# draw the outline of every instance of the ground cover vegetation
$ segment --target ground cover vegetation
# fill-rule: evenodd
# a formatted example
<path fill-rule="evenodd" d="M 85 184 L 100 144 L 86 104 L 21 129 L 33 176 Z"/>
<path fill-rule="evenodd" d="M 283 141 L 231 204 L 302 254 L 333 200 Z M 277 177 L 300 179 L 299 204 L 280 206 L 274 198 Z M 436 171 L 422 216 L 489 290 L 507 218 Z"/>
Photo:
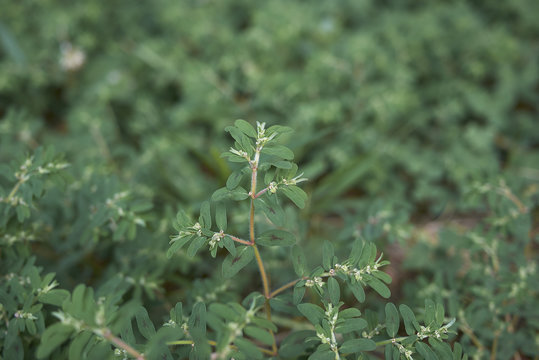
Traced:
<path fill-rule="evenodd" d="M 537 271 L 539 228 L 539 46 L 538 1 L 432 1 L 232 1 L 72 2 L 66 1 L 0 2 L 0 359 L 208 359 L 462 359 L 537 359 L 539 355 L 539 276 Z"/>

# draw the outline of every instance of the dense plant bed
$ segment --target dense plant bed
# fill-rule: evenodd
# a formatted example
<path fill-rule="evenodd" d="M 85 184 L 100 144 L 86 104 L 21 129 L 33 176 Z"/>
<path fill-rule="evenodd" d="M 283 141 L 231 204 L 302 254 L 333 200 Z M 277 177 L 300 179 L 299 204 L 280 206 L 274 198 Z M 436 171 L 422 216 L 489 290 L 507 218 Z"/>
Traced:
<path fill-rule="evenodd" d="M 72 2 L 53 0 L 36 3 L 19 1 L 0 7 L 0 353 L 1 359 L 66 358 L 279 358 L 288 359 L 427 358 L 537 358 L 539 354 L 538 258 L 539 142 L 538 119 L 539 60 L 537 1 L 518 0 L 495 5 L 487 1 L 413 1 L 395 2 L 350 0 L 314 3 L 299 1 L 159 1 L 131 4 L 106 1 Z"/>

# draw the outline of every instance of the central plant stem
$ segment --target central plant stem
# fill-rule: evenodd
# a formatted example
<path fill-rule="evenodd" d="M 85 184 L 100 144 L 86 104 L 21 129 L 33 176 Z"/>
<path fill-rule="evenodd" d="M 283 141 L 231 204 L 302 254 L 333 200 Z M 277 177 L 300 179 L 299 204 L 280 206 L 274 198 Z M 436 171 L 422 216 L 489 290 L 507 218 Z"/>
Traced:
<path fill-rule="evenodd" d="M 265 310 L 267 319 L 271 321 L 271 308 L 269 303 L 270 295 L 270 291 L 269 282 L 260 253 L 256 244 L 255 239 L 254 221 L 255 211 L 254 202 L 256 198 L 257 180 L 257 174 L 261 148 L 257 146 L 254 158 L 251 164 L 252 173 L 250 195 L 251 199 L 250 206 L 250 216 L 249 229 L 250 243 L 253 248 L 256 260 L 262 280 L 265 299 Z M 277 352 L 277 347 L 273 331 L 270 330 L 273 339 L 272 350 L 275 355 Z"/>

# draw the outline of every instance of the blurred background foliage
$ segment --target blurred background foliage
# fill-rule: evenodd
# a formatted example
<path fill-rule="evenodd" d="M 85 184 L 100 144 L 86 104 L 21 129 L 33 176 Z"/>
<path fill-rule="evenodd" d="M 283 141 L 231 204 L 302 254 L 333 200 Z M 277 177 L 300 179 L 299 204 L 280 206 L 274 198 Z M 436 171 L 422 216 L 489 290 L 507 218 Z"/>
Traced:
<path fill-rule="evenodd" d="M 517 196 L 526 196 L 531 238 L 537 237 L 537 212 L 539 172 L 539 2 L 534 0 L 402 1 L 347 0 L 331 1 L 146 1 L 0 1 L 0 163 L 8 163 L 42 145 L 51 145 L 69 161 L 71 181 L 46 193 L 31 220 L 38 237 L 31 239 L 39 265 L 56 272 L 62 287 L 70 289 L 81 282 L 96 286 L 118 276 L 128 277 L 133 294 L 158 308 L 185 298 L 194 287 L 198 297 L 214 297 L 216 264 L 203 255 L 194 261 L 180 255 L 175 262 L 164 260 L 173 215 L 179 207 L 193 214 L 213 191 L 222 186 L 233 168 L 218 155 L 233 144 L 222 130 L 237 118 L 290 126 L 296 131 L 287 141 L 309 181 L 303 186 L 310 196 L 308 206 L 298 214 L 290 209 L 289 226 L 297 232 L 300 244 L 312 250 L 314 265 L 319 259 L 321 240 L 330 239 L 345 246 L 355 235 L 386 243 L 397 281 L 393 292 L 412 302 L 422 286 L 420 282 L 400 292 L 399 283 L 414 276 L 415 267 L 435 274 L 438 268 L 416 261 L 432 250 L 439 224 L 455 221 L 467 228 L 489 213 L 485 200 L 470 195 L 478 185 L 504 180 Z M 276 284 L 291 278 L 290 269 L 280 266 L 287 253 L 277 249 L 267 264 Z M 235 283 L 222 285 L 251 290 L 259 288 L 256 272 Z M 110 213 L 112 199 L 132 213 L 128 217 Z M 238 224 L 245 223 L 245 212 L 232 215 Z M 401 262 L 413 264 L 409 273 L 402 275 Z M 406 246 L 419 243 L 426 248 L 408 252 Z"/>

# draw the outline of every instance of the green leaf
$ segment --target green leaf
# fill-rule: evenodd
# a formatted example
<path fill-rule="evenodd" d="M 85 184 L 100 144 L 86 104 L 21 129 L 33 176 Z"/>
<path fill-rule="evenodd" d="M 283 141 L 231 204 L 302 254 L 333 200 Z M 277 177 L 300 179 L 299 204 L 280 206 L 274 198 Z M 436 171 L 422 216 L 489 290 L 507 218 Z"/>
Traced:
<path fill-rule="evenodd" d="M 235 121 L 234 125 L 241 131 L 246 135 L 256 139 L 257 137 L 257 133 L 253 126 L 245 120 L 239 119 Z"/>
<path fill-rule="evenodd" d="M 266 146 L 261 150 L 261 154 L 262 153 L 270 155 L 277 156 L 286 160 L 292 160 L 294 157 L 294 153 L 287 147 L 283 145 L 268 145 L 270 146 Z"/>
<path fill-rule="evenodd" d="M 267 345 L 272 345 L 273 343 L 273 337 L 267 330 L 252 326 L 246 326 L 244 329 L 244 333 L 248 336 L 263 343 Z"/>
<path fill-rule="evenodd" d="M 69 359 L 84 359 L 84 350 L 86 346 L 90 340 L 94 336 L 92 332 L 88 331 L 83 331 L 77 335 L 70 344 L 68 353 Z"/>
<path fill-rule="evenodd" d="M 392 279 L 390 275 L 384 272 L 378 270 L 373 272 L 373 275 L 384 282 L 384 283 L 389 284 L 392 282 Z"/>
<path fill-rule="evenodd" d="M 434 302 L 430 299 L 425 299 L 425 325 L 430 326 L 432 325 L 434 327 L 435 318 L 436 314 L 436 307 Z"/>
<path fill-rule="evenodd" d="M 243 132 L 239 129 L 235 127 L 231 126 L 225 127 L 225 131 L 229 132 L 230 134 L 236 141 L 240 147 L 240 148 L 246 152 L 251 155 L 253 152 L 253 147 L 252 143 L 247 136 L 243 134 Z"/>
<path fill-rule="evenodd" d="M 129 222 L 126 220 L 121 220 L 118 225 L 118 226 L 114 232 L 113 236 L 113 240 L 118 241 L 122 239 L 127 230 L 129 226 Z"/>
<path fill-rule="evenodd" d="M 389 298 L 391 295 L 391 293 L 388 287 L 382 282 L 378 279 L 374 277 L 371 277 L 367 282 L 368 285 L 373 289 L 381 296 L 385 298 Z"/>
<path fill-rule="evenodd" d="M 222 318 L 226 320 L 235 322 L 238 321 L 239 315 L 229 306 L 225 304 L 217 303 L 213 303 L 209 306 L 209 310 L 213 313 Z"/>
<path fill-rule="evenodd" d="M 279 350 L 279 355 L 283 358 L 297 358 L 301 355 L 305 354 L 307 349 L 312 346 L 304 340 L 311 336 L 315 336 L 315 332 L 311 330 L 300 330 L 292 332 L 280 343 Z"/>
<path fill-rule="evenodd" d="M 328 289 L 330 300 L 333 305 L 337 305 L 340 299 L 340 287 L 337 280 L 333 277 L 329 277 L 327 281 Z"/>
<path fill-rule="evenodd" d="M 228 161 L 236 163 L 241 163 L 249 161 L 245 158 L 232 153 L 227 151 L 227 152 L 222 153 L 221 156 L 223 158 L 227 158 Z"/>
<path fill-rule="evenodd" d="M 212 194 L 211 200 L 214 201 L 221 201 L 229 199 L 231 200 L 240 201 L 245 199 L 249 197 L 249 195 L 247 191 L 241 187 L 237 187 L 236 189 L 232 190 L 230 190 L 225 187 L 217 190 Z"/>
<path fill-rule="evenodd" d="M 453 354 L 451 350 L 451 348 L 448 344 L 431 337 L 429 337 L 429 343 L 434 350 L 435 352 L 441 360 L 453 360 Z"/>
<path fill-rule="evenodd" d="M 226 188 L 229 190 L 233 190 L 237 188 L 245 174 L 245 168 L 240 168 L 242 169 L 238 169 L 231 173 L 226 182 Z"/>
<path fill-rule="evenodd" d="M 384 356 L 385 360 L 393 360 L 394 352 L 396 349 L 394 351 L 394 348 L 392 344 L 386 344 L 384 348 Z M 398 355 L 397 359 L 401 358 L 400 357 L 400 355 Z"/>
<path fill-rule="evenodd" d="M 262 359 L 263 356 L 261 351 L 252 343 L 249 341 L 242 338 L 235 338 L 234 343 L 243 354 L 247 356 L 248 359 Z"/>
<path fill-rule="evenodd" d="M 140 202 L 133 203 L 131 206 L 130 210 L 137 213 L 144 212 L 145 212 L 153 208 L 153 204 L 150 202 L 142 201 L 138 201 Z"/>
<path fill-rule="evenodd" d="M 206 331 L 207 313 L 205 304 L 202 302 L 197 302 L 193 307 L 191 313 L 189 317 L 188 325 L 190 329 L 194 329 L 202 331 L 204 334 Z"/>
<path fill-rule="evenodd" d="M 192 349 L 192 353 L 189 359 L 198 360 L 205 360 L 210 358 L 211 352 L 211 346 L 209 345 L 205 330 L 202 330 L 197 328 L 193 328 L 189 332 L 193 340 L 194 346 Z"/>
<path fill-rule="evenodd" d="M 283 230 L 269 230 L 264 232 L 260 235 L 256 241 L 257 245 L 268 246 L 293 246 L 296 242 L 296 238 L 293 234 Z"/>
<path fill-rule="evenodd" d="M 270 330 L 274 332 L 277 332 L 278 329 L 275 324 L 274 324 L 270 321 L 264 318 L 256 317 L 255 317 L 251 319 L 251 322 L 259 327 L 264 328 L 268 330 Z"/>
<path fill-rule="evenodd" d="M 183 306 L 182 302 L 177 302 L 174 308 L 174 316 L 171 316 L 171 319 L 177 324 L 181 324 L 183 320 Z"/>
<path fill-rule="evenodd" d="M 226 206 L 221 202 L 217 202 L 215 208 L 215 216 L 216 224 L 218 228 L 218 230 L 226 231 L 227 227 L 227 221 Z"/>
<path fill-rule="evenodd" d="M 174 359 L 166 343 L 170 341 L 178 340 L 183 334 L 176 329 L 169 327 L 161 327 L 157 332 L 155 336 L 150 340 L 145 348 L 144 354 L 146 359 L 173 360 Z"/>
<path fill-rule="evenodd" d="M 166 253 L 166 257 L 170 259 L 173 255 L 175 253 L 180 249 L 188 242 L 192 239 L 193 239 L 194 235 L 189 235 L 191 236 L 185 236 L 180 238 L 176 238 L 169 248 Z"/>
<path fill-rule="evenodd" d="M 463 351 L 462 350 L 462 346 L 458 343 L 454 343 L 453 348 L 453 359 L 451 360 L 461 360 Z"/>
<path fill-rule="evenodd" d="M 83 284 L 78 284 L 72 293 L 71 302 L 64 302 L 63 306 L 65 311 L 76 317 L 85 321 L 89 324 L 94 324 L 95 322 L 96 303 L 95 302 L 92 288 L 87 287 Z"/>
<path fill-rule="evenodd" d="M 335 332 L 343 334 L 346 334 L 355 331 L 359 331 L 367 327 L 368 323 L 365 319 L 357 318 L 350 318 L 345 320 L 342 324 L 340 324 L 335 328 Z"/>
<path fill-rule="evenodd" d="M 300 314 L 297 307 L 293 305 L 292 301 L 286 300 L 279 296 L 280 297 L 275 297 L 270 299 L 270 304 L 271 308 L 278 312 L 280 312 L 295 316 L 299 316 Z"/>
<path fill-rule="evenodd" d="M 297 305 L 298 304 L 300 303 L 304 296 L 306 289 L 304 286 L 298 286 L 296 285 L 293 290 L 293 303 Z"/>
<path fill-rule="evenodd" d="M 260 198 L 255 199 L 255 205 L 256 209 L 264 212 L 264 213 L 272 223 L 278 226 L 283 226 L 285 222 L 285 215 L 283 210 L 279 204 L 275 195 L 270 195 L 264 198 L 266 199 Z"/>
<path fill-rule="evenodd" d="M 323 244 L 322 251 L 322 255 L 323 259 L 322 260 L 322 264 L 323 268 L 327 271 L 331 269 L 332 267 L 332 263 L 334 255 L 334 249 L 333 244 L 326 240 L 325 240 Z"/>
<path fill-rule="evenodd" d="M 135 315 L 136 321 L 139 331 L 144 338 L 150 340 L 156 333 L 154 325 L 150 319 L 146 310 L 144 307 L 140 307 Z"/>
<path fill-rule="evenodd" d="M 71 335 L 74 331 L 73 327 L 59 323 L 55 323 L 47 328 L 43 333 L 41 337 L 41 342 L 37 349 L 36 354 L 37 358 L 44 358 L 50 355 L 53 351 L 67 340 Z"/>
<path fill-rule="evenodd" d="M 283 230 L 268 230 L 261 234 L 256 241 L 257 245 L 268 246 L 291 246 L 295 244 L 296 240 L 293 234 Z"/>
<path fill-rule="evenodd" d="M 389 337 L 393 338 L 397 334 L 399 327 L 400 320 L 398 311 L 396 307 L 393 303 L 387 303 L 385 307 L 386 325 L 386 330 Z"/>
<path fill-rule="evenodd" d="M 230 254 L 230 255 L 235 256 L 236 256 L 236 249 L 234 241 L 228 236 L 224 236 L 221 240 L 224 246 Z"/>
<path fill-rule="evenodd" d="M 267 162 L 275 167 L 279 169 L 290 169 L 292 168 L 292 164 L 291 162 L 282 160 L 278 161 L 274 161 L 268 160 Z"/>
<path fill-rule="evenodd" d="M 419 323 L 417 321 L 413 312 L 407 305 L 403 304 L 399 305 L 399 310 L 403 318 L 407 335 L 414 335 L 416 331 L 420 329 Z"/>
<path fill-rule="evenodd" d="M 440 328 L 443 325 L 444 321 L 445 312 L 443 304 L 439 303 L 436 304 L 435 319 L 435 326 L 436 328 Z"/>
<path fill-rule="evenodd" d="M 120 331 L 122 340 L 124 340 L 127 344 L 131 345 L 135 345 L 136 341 L 131 321 L 128 321 Z"/>
<path fill-rule="evenodd" d="M 307 199 L 307 195 L 302 189 L 297 186 L 293 185 L 287 185 L 283 186 L 279 186 L 279 190 L 287 197 L 297 206 L 302 209 L 305 207 L 305 203 Z"/>
<path fill-rule="evenodd" d="M 436 354 L 429 346 L 422 342 L 417 342 L 414 346 L 418 353 L 423 356 L 426 360 L 439 360 L 438 356 Z"/>
<path fill-rule="evenodd" d="M 297 245 L 293 245 L 291 253 L 292 261 L 295 273 L 300 277 L 304 276 L 307 272 L 306 258 L 304 253 L 302 249 Z"/>
<path fill-rule="evenodd" d="M 313 324 L 315 325 L 320 324 L 320 323 L 325 316 L 325 314 L 324 310 L 320 307 L 314 304 L 308 303 L 303 303 L 305 304 L 301 304 L 297 305 L 298 310 Z"/>
<path fill-rule="evenodd" d="M 373 340 L 367 339 L 351 339 L 346 341 L 345 341 L 339 349 L 341 353 L 347 354 L 350 353 L 357 353 L 363 351 L 372 351 L 376 349 L 376 344 Z"/>
<path fill-rule="evenodd" d="M 177 212 L 176 219 L 179 225 L 183 228 L 184 228 L 188 227 L 192 225 L 190 218 L 187 215 L 183 210 L 180 210 Z"/>
<path fill-rule="evenodd" d="M 8 295 L 8 293 L 1 288 L 0 289 L 0 302 L 6 310 L 13 312 L 15 312 L 16 311 L 18 306 L 17 303 L 12 296 L 13 295 Z"/>
<path fill-rule="evenodd" d="M 318 350 L 311 354 L 308 358 L 308 360 L 333 360 L 335 359 L 335 355 L 331 350 L 325 349 L 321 349 L 323 350 Z"/>
<path fill-rule="evenodd" d="M 266 130 L 266 135 L 268 136 L 274 133 L 283 134 L 293 132 L 293 130 L 291 127 L 279 125 L 273 125 Z"/>
<path fill-rule="evenodd" d="M 54 305 L 60 307 L 64 301 L 68 298 L 69 298 L 69 293 L 67 290 L 61 289 L 53 289 L 45 293 L 43 293 L 38 296 L 38 300 L 43 303 L 48 304 Z"/>
<path fill-rule="evenodd" d="M 5 356 L 1 359 L 6 360 L 23 360 L 24 356 L 25 348 L 23 344 L 20 336 L 16 335 L 15 336 L 10 344 L 11 345 L 4 344 L 3 352 L 2 355 Z"/>
<path fill-rule="evenodd" d="M 25 324 L 27 332 L 31 335 L 36 335 L 36 330 L 37 332 L 36 326 L 34 322 L 34 320 L 30 319 L 25 319 Z"/>
<path fill-rule="evenodd" d="M 207 239 L 204 237 L 198 237 L 193 241 L 192 241 L 187 250 L 187 255 L 190 257 L 194 257 L 200 248 L 205 244 Z"/>
<path fill-rule="evenodd" d="M 339 312 L 339 319 L 345 319 L 349 318 L 358 317 L 362 314 L 360 310 L 356 308 L 348 308 Z"/>
<path fill-rule="evenodd" d="M 251 262 L 254 256 L 254 252 L 252 246 L 247 246 L 238 248 L 236 256 L 228 255 L 223 262 L 222 269 L 222 273 L 224 278 L 230 278 L 237 273 Z"/>
<path fill-rule="evenodd" d="M 209 229 L 211 228 L 211 222 L 212 224 L 211 217 L 211 211 L 210 204 L 208 201 L 204 201 L 201 205 L 199 221 L 202 227 Z"/>
<path fill-rule="evenodd" d="M 349 288 L 352 292 L 355 298 L 361 303 L 365 301 L 365 293 L 363 288 L 361 284 L 356 282 L 350 282 L 349 284 Z"/>
<path fill-rule="evenodd" d="M 19 329 L 18 322 L 21 319 L 13 319 L 15 320 L 9 322 L 9 325 L 7 325 L 7 330 L 4 343 L 5 348 L 8 348 L 12 346 L 16 340 L 18 336 Z"/>
<path fill-rule="evenodd" d="M 358 266 L 362 268 L 368 265 L 369 264 L 373 263 L 376 257 L 376 247 L 373 243 L 369 242 L 365 242 L 362 250 L 360 260 L 359 258 Z"/>
<path fill-rule="evenodd" d="M 364 245 L 362 240 L 356 239 L 353 244 L 352 247 L 349 259 L 352 265 L 357 265 L 362 254 L 363 247 Z"/>

